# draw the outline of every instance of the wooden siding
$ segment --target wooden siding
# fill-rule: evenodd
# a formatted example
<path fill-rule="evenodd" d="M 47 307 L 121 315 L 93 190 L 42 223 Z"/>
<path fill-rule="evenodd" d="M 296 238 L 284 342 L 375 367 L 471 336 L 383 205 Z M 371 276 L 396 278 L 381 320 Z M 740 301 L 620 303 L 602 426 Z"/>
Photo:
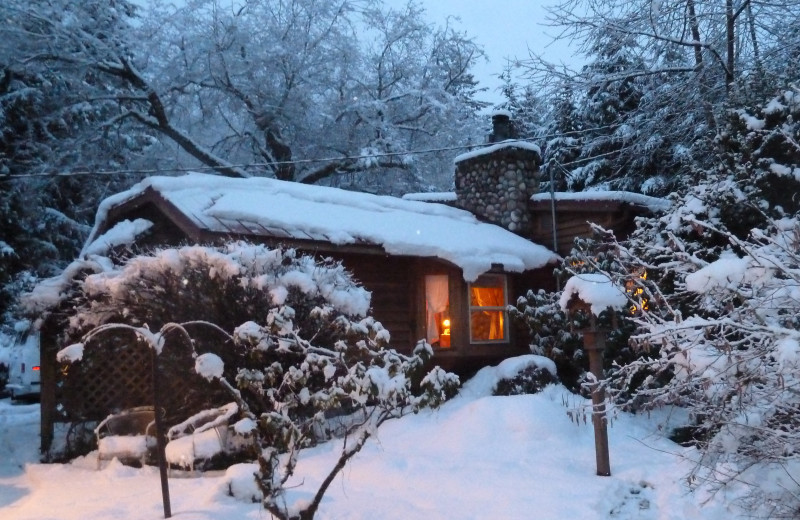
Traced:
<path fill-rule="evenodd" d="M 150 201 L 137 206 L 120 218 L 114 221 L 114 224 L 124 218 L 131 220 L 142 218 L 150 221 L 154 223 L 150 230 L 141 238 L 137 239 L 136 243 L 140 248 L 145 247 L 153 247 L 176 246 L 180 244 L 185 244 L 191 240 L 182 229 L 175 224 L 172 220 L 168 219 L 158 207 Z M 108 225 L 101 232 L 107 231 Z"/>
<path fill-rule="evenodd" d="M 560 255 L 565 256 L 569 254 L 572 248 L 576 237 L 592 237 L 592 231 L 590 223 L 598 224 L 606 229 L 612 230 L 619 239 L 625 238 L 634 229 L 634 217 L 645 212 L 647 210 L 632 205 L 613 201 L 556 201 L 556 252 Z M 533 220 L 530 239 L 553 250 L 553 228 L 552 209 L 549 201 L 539 201 L 532 204 L 532 212 Z"/>
<path fill-rule="evenodd" d="M 419 337 L 416 332 L 417 327 L 414 310 L 415 259 L 409 257 L 365 255 L 350 254 L 333 254 L 328 256 L 341 260 L 346 267 L 363 286 L 373 294 L 371 300 L 373 315 L 391 333 L 391 346 L 401 352 L 410 353 Z"/>

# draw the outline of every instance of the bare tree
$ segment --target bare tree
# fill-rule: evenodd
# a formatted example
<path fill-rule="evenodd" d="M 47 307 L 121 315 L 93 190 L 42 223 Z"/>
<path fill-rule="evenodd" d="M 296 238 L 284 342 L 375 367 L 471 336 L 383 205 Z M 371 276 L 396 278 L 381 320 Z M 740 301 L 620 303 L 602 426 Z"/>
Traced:
<path fill-rule="evenodd" d="M 460 139 L 444 129 L 469 119 L 477 108 L 475 82 L 468 70 L 484 55 L 470 39 L 450 28 L 437 29 L 424 22 L 422 8 L 412 3 L 397 11 L 384 9 L 379 2 L 343 0 L 323 3 L 304 0 L 252 1 L 235 10 L 216 0 L 197 0 L 173 11 L 157 10 L 145 21 L 145 39 L 162 49 L 147 63 L 153 82 L 195 138 L 217 154 L 239 163 L 253 163 L 248 172 L 312 184 L 339 174 L 390 168 L 416 175 L 423 169 L 401 153 L 411 149 L 436 148 Z"/>
<path fill-rule="evenodd" d="M 171 143 L 187 160 L 181 166 L 199 163 L 227 176 L 269 175 L 282 179 L 314 183 L 338 174 L 360 172 L 377 167 L 406 171 L 415 184 L 422 185 L 427 157 L 411 158 L 403 153 L 413 148 L 434 148 L 469 140 L 444 129 L 466 124 L 478 106 L 476 82 L 468 71 L 483 53 L 468 37 L 450 28 L 436 28 L 423 22 L 423 10 L 413 2 L 398 11 L 386 10 L 377 0 L 340 0 L 332 3 L 307 0 L 252 0 L 239 5 L 213 0 L 192 0 L 178 7 L 154 1 L 122 32 L 80 22 L 92 18 L 92 4 L 60 0 L 51 12 L 35 4 L 14 3 L 15 22 L 0 29 L 3 35 L 22 42 L 14 59 L 18 64 L 34 63 L 77 70 L 96 79 L 93 87 L 84 93 L 84 99 L 105 102 L 114 108 L 93 126 L 108 133 L 145 129 L 158 139 L 145 153 L 150 160 L 159 160 L 158 147 Z"/>

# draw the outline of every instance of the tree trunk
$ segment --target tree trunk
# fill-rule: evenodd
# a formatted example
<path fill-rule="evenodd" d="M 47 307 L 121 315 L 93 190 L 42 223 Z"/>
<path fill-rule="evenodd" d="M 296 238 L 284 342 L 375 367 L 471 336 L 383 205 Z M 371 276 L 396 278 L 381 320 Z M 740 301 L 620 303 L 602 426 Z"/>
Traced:
<path fill-rule="evenodd" d="M 733 0 L 726 0 L 726 69 L 725 74 L 726 90 L 726 94 L 730 97 L 735 77 L 734 73 L 735 65 L 735 18 L 733 8 Z"/>
<path fill-rule="evenodd" d="M 754 15 L 753 15 L 751 3 L 748 2 L 746 8 L 750 37 L 753 48 L 753 57 L 756 74 L 755 85 L 756 95 L 761 96 L 765 94 L 764 89 L 766 76 L 761 58 L 757 35 L 756 31 Z"/>
<path fill-rule="evenodd" d="M 693 41 L 696 44 L 693 46 L 695 58 L 695 66 L 699 83 L 699 88 L 702 99 L 703 109 L 707 125 L 711 131 L 716 127 L 715 119 L 709 97 L 709 92 L 705 82 L 705 68 L 702 53 L 702 47 L 700 41 L 700 36 L 699 25 L 696 13 L 695 0 L 687 0 L 687 8 L 689 16 L 689 23 Z"/>
<path fill-rule="evenodd" d="M 264 132 L 266 142 L 272 152 L 274 159 L 277 164 L 272 165 L 276 178 L 280 180 L 291 181 L 295 181 L 295 165 L 291 163 L 292 159 L 292 149 L 283 142 L 279 133 L 270 129 L 265 129 Z"/>

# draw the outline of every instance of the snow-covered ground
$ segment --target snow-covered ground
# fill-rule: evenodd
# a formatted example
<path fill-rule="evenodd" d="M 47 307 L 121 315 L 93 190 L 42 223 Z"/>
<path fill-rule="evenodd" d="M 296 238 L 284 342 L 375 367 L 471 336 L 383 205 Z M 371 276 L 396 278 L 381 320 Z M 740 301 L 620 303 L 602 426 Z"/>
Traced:
<path fill-rule="evenodd" d="M 318 514 L 319 519 L 383 520 L 434 519 L 593 519 L 682 520 L 686 519 L 729 520 L 737 516 L 730 495 L 690 493 L 685 482 L 697 453 L 665 440 L 661 429 L 670 413 L 666 410 L 648 417 L 617 414 L 609 429 L 612 477 L 596 477 L 592 426 L 571 421 L 568 412 L 580 409 L 586 402 L 553 384 L 537 395 L 494 397 L 488 394 L 501 368 L 486 369 L 466 384 L 460 395 L 442 408 L 386 423 L 331 486 Z M 113 461 L 98 471 L 93 454 L 65 465 L 37 463 L 39 405 L 13 405 L 6 399 L 0 401 L 0 517 L 4 520 L 50 520 L 162 519 L 163 515 L 158 468 L 132 469 Z M 239 475 L 214 472 L 192 477 L 173 475 L 169 482 L 173 517 L 185 520 L 218 519 L 267 519 L 271 516 L 257 504 L 228 495 L 231 485 L 241 490 L 255 489 L 247 475 L 251 469 L 239 466 Z M 309 450 L 299 465 L 289 500 L 307 499 L 336 456 L 335 442 Z"/>

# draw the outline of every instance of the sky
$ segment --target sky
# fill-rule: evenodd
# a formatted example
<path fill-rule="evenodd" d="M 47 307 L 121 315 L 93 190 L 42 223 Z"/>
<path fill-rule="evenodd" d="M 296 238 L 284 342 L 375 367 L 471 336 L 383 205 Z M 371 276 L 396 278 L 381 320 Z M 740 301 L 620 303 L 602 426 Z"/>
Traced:
<path fill-rule="evenodd" d="M 529 56 L 529 49 L 543 56 L 549 61 L 571 63 L 575 61 L 572 50 L 564 42 L 552 43 L 552 35 L 556 34 L 557 29 L 544 26 L 547 6 L 558 2 L 551 0 L 421 0 L 429 18 L 434 23 L 443 24 L 449 15 L 460 18 L 459 27 L 475 38 L 476 42 L 484 48 L 489 61 L 478 65 L 475 70 L 475 75 L 483 85 L 490 88 L 483 97 L 495 104 L 501 100 L 496 90 L 502 83 L 495 77 L 503 70 L 507 60 L 524 59 Z M 386 0 L 387 5 L 398 6 L 405 5 L 405 0 Z"/>
<path fill-rule="evenodd" d="M 316 516 L 317 520 L 478 520 L 487 518 L 557 520 L 569 517 L 584 520 L 683 520 L 690 518 L 725 520 L 741 517 L 737 502 L 747 487 L 739 482 L 713 495 L 702 485 L 702 471 L 691 488 L 687 477 L 699 455 L 694 449 L 682 447 L 666 439 L 663 434 L 683 416 L 670 408 L 638 416 L 620 412 L 613 414 L 609 429 L 611 476 L 597 476 L 592 425 L 583 421 L 590 402 L 552 384 L 538 394 L 500 397 L 489 395 L 499 378 L 515 374 L 522 366 L 553 366 L 548 359 L 527 355 L 484 369 L 464 385 L 459 395 L 436 411 L 425 411 L 385 423 L 331 485 Z M 42 464 L 37 461 L 39 409 L 38 404 L 15 404 L 0 398 L 0 517 L 4 520 L 146 520 L 164 518 L 158 468 L 148 466 L 138 469 L 123 466 L 114 460 L 97 465 L 97 451 L 66 464 Z M 266 520 L 270 517 L 253 498 L 259 494 L 252 477 L 255 464 L 238 464 L 228 470 L 203 473 L 172 470 L 168 483 L 172 516 L 181 520 L 243 519 Z M 337 458 L 338 440 L 304 451 L 289 487 L 287 501 L 291 504 L 307 499 Z M 787 475 L 776 470 L 770 476 L 778 486 Z M 740 479 L 767 477 L 744 473 Z"/>

